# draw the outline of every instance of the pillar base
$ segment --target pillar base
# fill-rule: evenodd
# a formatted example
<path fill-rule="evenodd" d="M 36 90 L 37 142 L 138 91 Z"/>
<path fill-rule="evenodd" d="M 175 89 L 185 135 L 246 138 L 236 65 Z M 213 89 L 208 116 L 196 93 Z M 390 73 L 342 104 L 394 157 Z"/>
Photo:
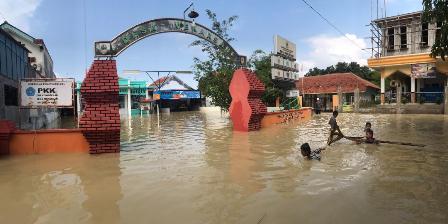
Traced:
<path fill-rule="evenodd" d="M 417 93 L 413 92 L 411 94 L 411 103 L 415 103 L 416 101 L 416 94 Z"/>
<path fill-rule="evenodd" d="M 385 103 L 385 95 L 386 94 L 382 93 L 381 94 L 380 100 L 382 105 Z"/>

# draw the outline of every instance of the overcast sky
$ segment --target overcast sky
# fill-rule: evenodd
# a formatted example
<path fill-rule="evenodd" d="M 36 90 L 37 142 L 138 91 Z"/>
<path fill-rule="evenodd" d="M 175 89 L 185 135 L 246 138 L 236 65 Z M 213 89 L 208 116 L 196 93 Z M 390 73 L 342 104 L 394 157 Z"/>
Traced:
<path fill-rule="evenodd" d="M 366 26 L 372 18 L 376 18 L 376 0 L 307 0 L 310 4 L 344 33 L 346 37 L 338 32 L 324 21 L 301 0 L 279 0 L 275 1 L 261 0 L 195 0 L 195 9 L 200 15 L 196 22 L 209 27 L 210 23 L 205 13 L 205 9 L 211 9 L 222 19 L 235 15 L 240 16 L 230 34 L 237 39 L 230 44 L 241 54 L 249 56 L 258 48 L 270 53 L 273 49 L 273 35 L 278 34 L 296 43 L 299 64 L 303 64 L 304 72 L 315 66 L 324 68 L 339 61 L 356 61 L 364 65 L 370 55 L 360 49 L 370 47 L 369 30 Z M 156 18 L 171 17 L 183 17 L 183 11 L 191 1 L 177 0 L 59 0 L 0 0 L 0 20 L 4 19 L 36 38 L 44 39 L 54 62 L 54 69 L 57 75 L 65 77 L 75 77 L 77 81 L 84 79 L 84 72 L 93 60 L 93 42 L 101 40 L 110 40 L 127 29 L 139 23 Z M 169 33 L 149 37 L 133 45 L 117 57 L 119 76 L 135 79 L 147 79 L 143 76 L 132 76 L 119 74 L 125 69 L 156 70 L 192 70 L 193 57 L 205 57 L 200 48 L 188 46 L 197 37 L 178 33 Z M 386 11 L 388 16 L 421 10 L 421 0 L 386 0 Z M 180 75 L 191 86 L 197 86 L 191 75 Z M 384 11 L 383 0 L 380 0 L 380 18 Z"/>

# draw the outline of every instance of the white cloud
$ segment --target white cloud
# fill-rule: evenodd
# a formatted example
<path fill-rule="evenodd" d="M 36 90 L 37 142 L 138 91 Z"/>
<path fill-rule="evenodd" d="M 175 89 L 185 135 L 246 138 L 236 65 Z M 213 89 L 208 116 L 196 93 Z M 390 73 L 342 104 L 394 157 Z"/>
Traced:
<path fill-rule="evenodd" d="M 4 18 L 10 23 L 23 31 L 28 32 L 30 28 L 30 20 L 33 16 L 35 11 L 41 3 L 41 0 L 0 0 L 0 21 L 4 22 Z"/>
<path fill-rule="evenodd" d="M 302 56 L 299 56 L 299 64 L 303 64 L 303 70 L 302 74 L 308 72 L 308 70 L 314 67 L 325 68 L 338 62 L 357 62 L 362 65 L 366 65 L 369 54 L 364 50 L 367 46 L 366 42 L 362 39 L 353 34 L 347 34 L 344 36 L 334 36 L 320 35 L 312 37 L 307 40 L 311 49 L 308 53 Z"/>

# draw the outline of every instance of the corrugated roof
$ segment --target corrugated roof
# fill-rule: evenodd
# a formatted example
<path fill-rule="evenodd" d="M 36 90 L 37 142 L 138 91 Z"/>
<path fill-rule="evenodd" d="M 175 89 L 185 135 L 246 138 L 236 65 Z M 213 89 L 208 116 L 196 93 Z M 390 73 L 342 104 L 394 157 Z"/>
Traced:
<path fill-rule="evenodd" d="M 337 93 L 339 87 L 343 93 L 350 93 L 354 92 L 356 88 L 359 88 L 360 92 L 365 92 L 369 88 L 376 90 L 380 89 L 378 86 L 368 81 L 363 79 L 352 73 L 335 73 L 331 74 L 315 76 L 300 78 L 296 82 L 296 87 L 301 93 L 308 94 L 316 94 Z"/>

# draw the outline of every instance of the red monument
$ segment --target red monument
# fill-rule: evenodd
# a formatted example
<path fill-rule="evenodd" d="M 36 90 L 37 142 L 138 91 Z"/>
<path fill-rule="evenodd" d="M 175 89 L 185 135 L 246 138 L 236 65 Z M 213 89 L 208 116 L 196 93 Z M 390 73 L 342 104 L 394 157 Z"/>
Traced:
<path fill-rule="evenodd" d="M 231 105 L 229 110 L 231 118 L 233 122 L 233 129 L 236 131 L 250 131 L 259 130 L 261 127 L 261 121 L 267 111 L 265 104 L 261 100 L 261 96 L 265 90 L 265 86 L 257 77 L 255 73 L 247 69 L 239 69 L 234 72 L 229 88 L 232 99 Z"/>

